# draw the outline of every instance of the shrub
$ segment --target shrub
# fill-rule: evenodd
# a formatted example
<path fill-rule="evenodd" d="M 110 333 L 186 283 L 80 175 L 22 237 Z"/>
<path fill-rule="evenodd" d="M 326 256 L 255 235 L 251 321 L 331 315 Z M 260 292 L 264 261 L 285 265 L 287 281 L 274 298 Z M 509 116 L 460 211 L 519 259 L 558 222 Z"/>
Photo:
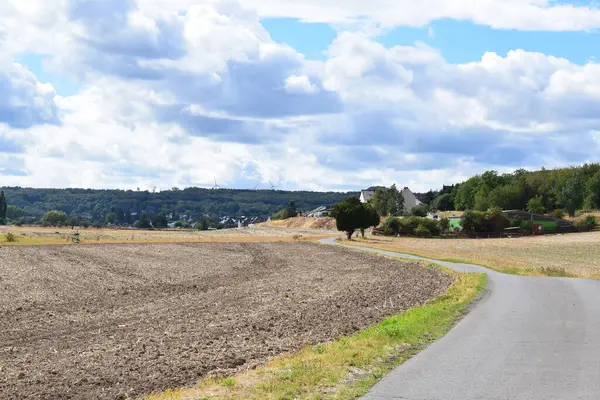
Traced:
<path fill-rule="evenodd" d="M 415 234 L 415 230 L 418 226 L 420 223 L 420 217 L 410 216 L 411 217 L 406 217 L 402 218 L 399 220 L 400 226 L 400 232 L 407 235 L 413 235 Z"/>
<path fill-rule="evenodd" d="M 11 242 L 13 243 L 18 241 L 16 235 L 11 232 L 7 232 L 5 236 L 6 242 Z"/>
<path fill-rule="evenodd" d="M 563 219 L 564 217 L 564 211 L 560 209 L 557 209 L 551 212 L 551 216 L 558 219 Z"/>
<path fill-rule="evenodd" d="M 426 217 L 428 212 L 428 209 L 426 205 L 421 205 L 412 208 L 411 213 L 412 216 L 421 217 Z"/>
<path fill-rule="evenodd" d="M 427 237 L 431 236 L 431 232 L 430 231 L 425 224 L 419 224 L 415 230 L 415 235 L 419 237 Z"/>
<path fill-rule="evenodd" d="M 533 229 L 533 222 L 529 220 L 524 220 L 526 221 L 521 221 L 520 226 L 521 230 L 524 231 L 532 231 Z"/>
<path fill-rule="evenodd" d="M 401 227 L 399 218 L 395 217 L 390 217 L 385 220 L 385 222 L 381 225 L 381 229 L 386 236 L 397 236 L 400 232 Z"/>
<path fill-rule="evenodd" d="M 581 231 L 589 231 L 594 230 L 597 226 L 597 221 L 595 217 L 595 216 L 590 215 L 580 220 L 575 222 L 575 226 Z"/>
<path fill-rule="evenodd" d="M 504 231 L 505 228 L 509 227 L 510 222 L 501 209 L 495 208 L 488 212 L 486 217 L 488 221 L 492 224 L 488 224 L 488 230 L 498 232 Z"/>
<path fill-rule="evenodd" d="M 432 219 L 411 216 L 402 218 L 392 217 L 389 218 L 381 225 L 380 230 L 387 236 L 396 236 L 400 234 L 404 235 L 419 236 L 437 236 L 443 231 L 440 225 L 441 221 L 437 221 Z M 450 225 L 449 224 L 448 220 L 446 220 L 446 226 Z"/>
<path fill-rule="evenodd" d="M 444 217 L 445 218 L 441 218 L 438 222 L 438 228 L 441 234 L 442 233 L 446 233 L 449 231 L 450 227 L 450 221 L 449 219 Z"/>
<path fill-rule="evenodd" d="M 481 232 L 485 231 L 484 224 L 484 213 L 479 211 L 475 211 L 467 210 L 461 218 L 461 224 L 463 228 L 466 232 Z"/>
<path fill-rule="evenodd" d="M 510 222 L 501 209 L 497 208 L 487 212 L 475 211 L 466 211 L 461 218 L 461 223 L 465 232 L 480 233 L 501 232 L 510 225 Z"/>

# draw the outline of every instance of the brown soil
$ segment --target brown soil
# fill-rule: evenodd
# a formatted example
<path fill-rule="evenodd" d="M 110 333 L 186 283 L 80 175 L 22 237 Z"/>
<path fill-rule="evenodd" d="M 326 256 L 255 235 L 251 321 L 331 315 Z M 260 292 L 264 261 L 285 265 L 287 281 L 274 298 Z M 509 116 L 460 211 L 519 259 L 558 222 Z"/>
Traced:
<path fill-rule="evenodd" d="M 422 266 L 332 247 L 306 243 L 207 243 L 201 244 L 116 245 L 37 247 L 0 247 L 0 399 L 123 399 L 175 387 L 194 384 L 198 378 L 213 373 L 229 374 L 261 363 L 275 355 L 349 334 L 443 293 L 452 283 L 451 276 Z"/>

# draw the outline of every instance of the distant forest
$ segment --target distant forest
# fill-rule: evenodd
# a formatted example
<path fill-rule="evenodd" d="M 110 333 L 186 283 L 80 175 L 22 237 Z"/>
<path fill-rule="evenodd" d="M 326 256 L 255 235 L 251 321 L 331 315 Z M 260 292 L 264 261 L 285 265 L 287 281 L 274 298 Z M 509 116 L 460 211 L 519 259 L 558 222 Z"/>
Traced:
<path fill-rule="evenodd" d="M 0 191 L 4 191 L 8 208 L 6 212 L 7 221 L 24 220 L 26 224 L 38 220 L 47 212 L 53 210 L 61 211 L 78 221 L 86 221 L 99 224 L 132 225 L 141 218 L 142 214 L 152 217 L 157 215 L 170 222 L 180 221 L 197 222 L 202 220 L 221 221 L 225 218 L 263 220 L 285 209 L 293 201 L 297 211 L 308 211 L 323 205 L 328 206 L 341 202 L 347 196 L 358 196 L 357 192 L 316 192 L 300 191 L 294 192 L 262 190 L 203 189 L 199 188 L 175 189 L 161 192 L 81 189 L 38 189 L 15 187 L 3 187 Z M 494 208 L 526 210 L 536 213 L 566 212 L 572 216 L 579 210 L 600 210 L 600 164 L 586 164 L 578 167 L 533 171 L 519 170 L 509 174 L 500 174 L 495 171 L 488 171 L 453 186 L 445 186 L 440 190 L 414 194 L 432 210 L 478 210 L 483 211 Z"/>
<path fill-rule="evenodd" d="M 53 210 L 63 211 L 69 216 L 87 220 L 93 223 L 105 223 L 108 219 L 115 224 L 133 224 L 143 212 L 149 215 L 163 214 L 171 221 L 195 221 L 205 218 L 212 220 L 218 220 L 224 217 L 239 218 L 243 216 L 248 218 L 257 217 L 266 218 L 286 207 L 290 201 L 294 201 L 298 211 L 308 211 L 323 205 L 332 205 L 355 193 L 297 191 L 293 192 L 264 190 L 242 190 L 220 189 L 215 190 L 198 188 L 176 189 L 161 192 L 112 190 L 76 189 L 38 189 L 15 187 L 3 187 L 9 209 L 7 217 L 13 221 L 23 217 L 41 218 L 46 212 Z"/>
<path fill-rule="evenodd" d="M 475 210 L 484 211 L 496 207 L 506 210 L 526 210 L 536 213 L 566 212 L 573 217 L 578 210 L 596 210 L 600 208 L 600 164 L 586 164 L 582 166 L 548 170 L 543 168 L 539 171 L 531 172 L 522 169 L 510 174 L 499 174 L 495 171 L 488 171 L 480 175 L 475 176 L 462 183 L 452 186 L 446 186 L 440 191 L 419 195 L 420 199 L 428 204 L 431 209 L 444 210 Z"/>

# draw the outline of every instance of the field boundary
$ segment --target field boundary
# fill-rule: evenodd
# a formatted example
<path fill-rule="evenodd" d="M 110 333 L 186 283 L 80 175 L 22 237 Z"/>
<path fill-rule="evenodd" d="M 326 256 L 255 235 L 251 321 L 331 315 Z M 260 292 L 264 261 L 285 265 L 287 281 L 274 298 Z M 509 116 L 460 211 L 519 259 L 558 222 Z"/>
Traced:
<path fill-rule="evenodd" d="M 410 309 L 400 314 L 386 319 L 379 324 L 367 328 L 349 337 L 344 337 L 329 343 L 306 347 L 299 352 L 277 357 L 265 365 L 232 377 L 216 377 L 204 379 L 194 388 L 174 390 L 148 396 L 146 400 L 224 399 L 313 399 L 317 398 L 354 399 L 364 394 L 394 368 L 406 361 L 443 336 L 469 311 L 475 300 L 479 298 L 487 284 L 487 275 L 474 273 L 465 274 L 453 273 L 456 278 L 455 282 L 444 295 L 431 300 L 424 305 Z M 430 264 L 426 267 L 448 270 L 436 264 Z"/>
<path fill-rule="evenodd" d="M 374 249 L 383 250 L 395 253 L 400 256 L 404 254 L 411 256 L 438 261 L 465 264 L 479 266 L 498 272 L 510 275 L 525 276 L 535 276 L 588 279 L 600 279 L 600 276 L 593 275 L 587 276 L 581 276 L 572 274 L 564 269 L 551 267 L 543 268 L 532 268 L 504 267 L 494 266 L 484 261 L 476 261 L 457 258 L 441 258 L 421 253 L 416 253 L 401 251 L 390 246 L 370 243 L 366 241 L 350 241 L 343 239 L 337 239 L 336 242 L 353 247 L 366 247 Z"/>

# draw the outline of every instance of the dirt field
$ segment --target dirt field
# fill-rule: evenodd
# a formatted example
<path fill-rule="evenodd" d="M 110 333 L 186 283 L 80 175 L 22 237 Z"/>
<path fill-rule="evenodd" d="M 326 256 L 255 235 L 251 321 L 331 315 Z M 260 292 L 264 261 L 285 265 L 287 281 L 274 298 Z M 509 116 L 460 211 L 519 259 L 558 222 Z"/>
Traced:
<path fill-rule="evenodd" d="M 231 373 L 256 365 L 275 355 L 349 334 L 443 293 L 451 285 L 453 278 L 435 269 L 333 247 L 307 243 L 207 243 L 203 244 L 171 244 L 17 247 L 0 246 L 0 399 L 123 399 L 175 387 L 195 384 L 198 378 L 214 372 Z"/>
<path fill-rule="evenodd" d="M 48 228 L 31 226 L 23 227 L 0 227 L 0 245 L 42 245 L 73 244 L 72 237 L 75 232 L 79 232 L 81 243 L 85 244 L 144 243 L 185 242 L 191 243 L 206 242 L 289 242 L 301 240 L 310 240 L 330 236 L 338 231 L 321 228 L 270 226 L 263 224 L 257 224 L 246 228 L 208 231 L 174 229 L 170 230 L 103 229 L 90 228 L 86 229 L 56 228 Z M 5 235 L 8 231 L 15 234 L 18 241 L 14 243 L 5 243 Z"/>
<path fill-rule="evenodd" d="M 583 233 L 507 239 L 428 239 L 406 238 L 371 237 L 367 241 L 354 243 L 395 251 L 421 255 L 439 259 L 454 258 L 473 262 L 488 266 L 500 268 L 504 267 L 526 269 L 554 268 L 559 269 L 563 268 L 570 274 L 577 276 L 585 276 L 600 277 L 600 231 L 590 233 Z"/>

